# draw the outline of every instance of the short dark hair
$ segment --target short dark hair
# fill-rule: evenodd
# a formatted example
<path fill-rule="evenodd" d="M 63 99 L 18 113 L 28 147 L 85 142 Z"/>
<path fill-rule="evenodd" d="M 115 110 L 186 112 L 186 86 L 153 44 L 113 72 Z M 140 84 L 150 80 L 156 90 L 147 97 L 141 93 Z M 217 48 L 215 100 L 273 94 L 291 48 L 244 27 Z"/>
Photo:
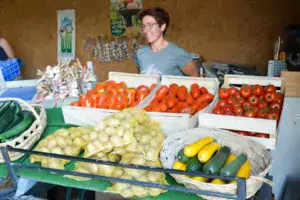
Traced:
<path fill-rule="evenodd" d="M 160 28 L 163 24 L 166 24 L 166 27 L 163 33 L 164 36 L 169 25 L 170 17 L 169 19 L 169 15 L 164 9 L 157 7 L 153 7 L 155 8 L 145 9 L 144 9 L 139 13 L 138 18 L 139 16 L 139 20 L 141 20 L 146 16 L 150 16 L 154 17 Z"/>

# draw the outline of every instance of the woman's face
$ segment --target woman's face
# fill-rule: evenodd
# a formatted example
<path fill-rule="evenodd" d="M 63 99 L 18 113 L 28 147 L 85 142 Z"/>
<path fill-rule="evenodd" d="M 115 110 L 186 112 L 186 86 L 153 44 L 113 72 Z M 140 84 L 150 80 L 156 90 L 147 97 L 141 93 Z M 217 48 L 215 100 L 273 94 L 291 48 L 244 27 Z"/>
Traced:
<path fill-rule="evenodd" d="M 163 32 L 165 29 L 165 24 L 160 27 L 159 28 L 159 24 L 156 21 L 154 17 L 150 16 L 144 16 L 142 20 L 142 25 L 141 27 L 142 31 L 146 38 L 148 42 L 149 43 L 153 43 L 157 41 L 157 40 L 163 36 Z"/>

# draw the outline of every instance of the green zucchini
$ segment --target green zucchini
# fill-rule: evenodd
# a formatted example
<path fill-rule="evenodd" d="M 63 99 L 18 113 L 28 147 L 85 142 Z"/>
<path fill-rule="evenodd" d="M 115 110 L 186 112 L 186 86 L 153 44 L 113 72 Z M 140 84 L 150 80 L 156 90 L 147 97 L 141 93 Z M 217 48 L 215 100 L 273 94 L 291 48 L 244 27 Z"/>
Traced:
<path fill-rule="evenodd" d="M 206 174 L 207 173 L 218 175 L 220 171 L 224 165 L 231 152 L 230 148 L 226 146 L 222 146 L 218 152 L 217 152 L 215 156 L 214 156 L 204 165 L 203 170 Z"/>
<path fill-rule="evenodd" d="M 26 130 L 31 126 L 35 119 L 34 115 L 29 111 L 27 110 L 20 111 L 23 118 L 21 122 L 20 122 L 9 130 L 0 134 L 0 139 L 1 141 L 5 141 L 10 138 L 16 136 L 20 134 Z"/>
<path fill-rule="evenodd" d="M 16 107 L 13 105 L 11 105 L 1 117 L 0 120 L 0 133 L 2 133 L 5 129 L 13 120 L 15 112 Z"/>
<path fill-rule="evenodd" d="M 20 122 L 23 118 L 20 114 L 20 113 L 22 110 L 20 105 L 18 104 L 20 103 L 14 102 L 13 103 L 13 104 L 15 107 L 14 117 L 12 121 L 3 131 L 7 131 L 8 130 Z"/>
<path fill-rule="evenodd" d="M 12 103 L 14 101 L 8 101 L 4 102 L 1 106 L 0 111 L 0 117 L 5 113 Z"/>
<path fill-rule="evenodd" d="M 186 171 L 202 171 L 203 165 L 198 159 L 196 155 L 195 157 L 191 158 L 188 162 L 186 167 Z"/>
<path fill-rule="evenodd" d="M 220 175 L 229 176 L 236 176 L 237 173 L 242 166 L 247 160 L 247 155 L 243 154 L 242 154 L 239 156 L 234 160 L 230 162 L 223 167 L 220 172 Z"/>
<path fill-rule="evenodd" d="M 187 163 L 190 159 L 190 158 L 185 156 L 184 153 L 184 148 L 180 150 L 177 155 L 179 161 L 183 163 Z"/>

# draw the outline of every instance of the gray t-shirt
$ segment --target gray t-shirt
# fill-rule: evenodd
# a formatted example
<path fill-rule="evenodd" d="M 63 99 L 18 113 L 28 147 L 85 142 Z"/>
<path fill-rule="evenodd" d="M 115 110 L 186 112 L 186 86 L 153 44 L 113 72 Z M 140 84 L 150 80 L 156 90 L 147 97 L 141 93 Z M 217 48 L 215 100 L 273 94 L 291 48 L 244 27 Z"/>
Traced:
<path fill-rule="evenodd" d="M 182 48 L 168 41 L 168 45 L 165 48 L 158 52 L 153 52 L 149 45 L 144 46 L 139 49 L 134 56 L 134 59 L 139 69 L 141 74 L 148 75 L 158 75 L 160 76 L 165 75 L 186 76 L 179 70 L 188 63 L 193 60 L 191 55 L 186 51 Z"/>

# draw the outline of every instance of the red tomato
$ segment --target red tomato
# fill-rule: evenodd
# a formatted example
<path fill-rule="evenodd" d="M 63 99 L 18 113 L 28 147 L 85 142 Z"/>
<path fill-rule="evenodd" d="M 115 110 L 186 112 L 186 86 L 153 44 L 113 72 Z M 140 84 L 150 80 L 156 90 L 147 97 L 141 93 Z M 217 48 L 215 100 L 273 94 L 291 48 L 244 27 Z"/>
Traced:
<path fill-rule="evenodd" d="M 116 101 L 111 108 L 111 109 L 116 110 L 123 110 L 124 108 L 124 104 L 122 102 Z"/>
<path fill-rule="evenodd" d="M 232 104 L 233 108 L 242 108 L 242 104 L 239 102 L 235 102 Z"/>
<path fill-rule="evenodd" d="M 214 114 L 218 114 L 223 115 L 224 114 L 224 110 L 223 112 L 220 108 L 217 107 L 213 109 L 212 112 Z"/>
<path fill-rule="evenodd" d="M 72 103 L 71 101 L 71 106 L 80 106 L 80 102 L 78 101 L 73 101 Z"/>
<path fill-rule="evenodd" d="M 107 92 L 113 95 L 116 95 L 117 93 L 117 91 L 115 85 L 107 85 L 107 89 L 106 87 Z"/>
<path fill-rule="evenodd" d="M 97 96 L 95 104 L 96 109 L 97 108 L 102 108 L 107 109 L 108 107 L 106 103 L 105 105 L 105 102 L 107 98 L 107 94 L 103 94 L 99 96 Z"/>
<path fill-rule="evenodd" d="M 248 101 L 251 105 L 252 106 L 257 106 L 259 102 L 259 98 L 255 95 L 254 94 L 249 96 Z"/>
<path fill-rule="evenodd" d="M 222 99 L 227 99 L 229 97 L 229 93 L 227 88 L 221 88 L 219 91 L 219 97 Z"/>
<path fill-rule="evenodd" d="M 245 136 L 249 136 L 248 132 L 244 131 L 236 131 L 237 134 Z"/>
<path fill-rule="evenodd" d="M 104 91 L 106 88 L 106 84 L 101 82 L 99 83 L 97 83 L 95 87 L 95 90 L 98 91 Z"/>
<path fill-rule="evenodd" d="M 192 105 L 194 103 L 194 99 L 191 94 L 188 94 L 185 101 L 189 104 L 187 105 Z"/>
<path fill-rule="evenodd" d="M 255 136 L 257 134 L 254 132 L 247 132 L 249 136 Z"/>
<path fill-rule="evenodd" d="M 255 118 L 256 116 L 255 112 L 251 110 L 246 110 L 244 113 L 245 118 L 246 117 Z"/>
<path fill-rule="evenodd" d="M 198 112 L 202 110 L 208 106 L 209 105 L 206 101 L 205 103 L 201 103 L 195 110 L 197 111 L 195 112 Z M 192 105 L 192 107 L 193 107 L 193 106 Z"/>
<path fill-rule="evenodd" d="M 187 95 L 188 91 L 186 87 L 184 86 L 180 86 L 178 89 L 177 94 L 178 100 L 183 101 L 184 101 Z"/>
<path fill-rule="evenodd" d="M 258 108 L 256 107 L 251 107 L 251 109 L 249 110 L 252 110 L 256 115 L 258 111 Z"/>
<path fill-rule="evenodd" d="M 259 97 L 258 109 L 259 108 L 261 108 L 268 107 L 268 103 L 265 101 L 263 96 Z"/>
<path fill-rule="evenodd" d="M 242 97 L 247 98 L 252 94 L 252 90 L 251 86 L 248 85 L 244 85 L 241 87 L 240 94 Z"/>
<path fill-rule="evenodd" d="M 173 94 L 176 95 L 179 87 L 177 84 L 174 83 L 170 85 L 169 88 L 169 94 Z"/>
<path fill-rule="evenodd" d="M 186 107 L 184 108 L 179 109 L 179 113 L 181 113 L 190 114 L 195 113 L 195 109 L 194 111 L 192 107 Z"/>
<path fill-rule="evenodd" d="M 237 108 L 233 108 L 235 109 L 233 110 L 236 116 L 243 116 L 244 111 L 243 108 L 239 107 L 241 108 L 235 107 Z"/>
<path fill-rule="evenodd" d="M 228 111 L 227 113 L 226 111 L 224 115 L 232 116 L 236 116 L 235 115 L 232 111 Z"/>
<path fill-rule="evenodd" d="M 153 99 L 150 103 L 151 108 L 152 107 L 154 107 L 158 106 L 159 102 L 157 99 Z"/>
<path fill-rule="evenodd" d="M 239 94 L 239 90 L 236 88 L 229 88 L 228 91 L 230 96 L 234 96 L 235 94 Z"/>
<path fill-rule="evenodd" d="M 136 90 L 137 95 L 141 92 L 145 92 L 145 91 L 149 93 L 150 92 L 148 87 L 144 85 L 141 85 L 137 87 Z"/>
<path fill-rule="evenodd" d="M 162 112 L 166 112 L 168 109 L 167 105 L 164 103 L 160 103 L 159 105 L 161 113 Z"/>
<path fill-rule="evenodd" d="M 283 103 L 284 95 L 281 93 L 276 93 L 276 102 L 277 102 L 281 104 Z"/>
<path fill-rule="evenodd" d="M 191 85 L 191 89 L 194 89 L 192 88 L 199 90 L 200 90 L 200 88 L 198 84 L 196 83 L 195 83 Z"/>
<path fill-rule="evenodd" d="M 154 90 L 157 85 L 158 84 L 152 84 L 150 87 L 149 91 L 150 89 L 150 93 L 151 92 Z"/>
<path fill-rule="evenodd" d="M 116 89 L 118 93 L 122 93 L 125 92 L 126 88 L 127 90 L 127 86 L 125 82 L 121 82 L 116 85 Z"/>
<path fill-rule="evenodd" d="M 166 104 L 168 108 L 172 109 L 174 107 L 178 104 L 178 99 L 174 96 L 169 96 L 169 94 L 166 98 Z"/>
<path fill-rule="evenodd" d="M 225 100 L 219 100 L 217 103 L 217 107 L 221 108 L 225 106 L 226 104 L 227 106 L 227 101 Z"/>
<path fill-rule="evenodd" d="M 94 106 L 94 102 L 93 98 L 87 97 L 89 98 L 85 98 L 80 101 L 81 106 L 84 107 L 88 107 L 92 108 L 96 106 Z"/>
<path fill-rule="evenodd" d="M 205 87 L 201 87 L 200 90 L 201 94 L 207 94 L 208 92 L 208 91 Z"/>
<path fill-rule="evenodd" d="M 255 136 L 258 137 L 265 138 L 269 138 L 269 134 L 260 133 L 256 133 Z"/>
<path fill-rule="evenodd" d="M 276 93 L 270 92 L 266 92 L 264 95 L 264 100 L 269 103 L 274 102 L 276 99 Z"/>
<path fill-rule="evenodd" d="M 268 112 L 267 116 L 266 117 L 267 119 L 274 120 L 278 121 L 279 119 L 279 113 L 277 112 Z"/>
<path fill-rule="evenodd" d="M 251 106 L 250 102 L 246 101 L 247 102 L 242 103 L 242 107 L 244 110 L 248 110 L 252 107 Z"/>
<path fill-rule="evenodd" d="M 210 93 L 207 93 L 200 96 L 206 100 L 206 102 L 208 102 L 209 103 L 213 101 L 214 96 Z"/>
<path fill-rule="evenodd" d="M 161 86 L 158 90 L 155 97 L 158 101 L 161 101 L 164 97 L 165 99 L 165 97 L 167 94 L 169 90 L 170 89 L 166 86 Z"/>
<path fill-rule="evenodd" d="M 274 93 L 276 93 L 276 87 L 273 85 L 269 85 L 265 87 L 264 90 L 265 93 L 269 92 Z"/>
<path fill-rule="evenodd" d="M 231 96 L 227 99 L 227 103 L 232 105 L 236 102 L 238 101 L 232 96 Z"/>
<path fill-rule="evenodd" d="M 259 109 L 257 113 L 257 117 L 260 118 L 266 118 L 267 114 L 269 109 L 266 107 Z"/>
<path fill-rule="evenodd" d="M 190 94 L 191 92 L 191 96 L 195 99 L 196 99 L 201 95 L 200 90 L 194 87 L 193 89 L 192 87 Z"/>
<path fill-rule="evenodd" d="M 107 100 L 107 104 L 108 108 L 111 108 L 114 104 L 116 100 L 116 96 L 114 95 L 108 95 L 107 98 L 106 102 Z"/>
<path fill-rule="evenodd" d="M 126 92 L 128 99 L 128 105 L 131 105 L 136 99 L 136 91 L 133 89 L 127 89 Z"/>
<path fill-rule="evenodd" d="M 238 94 L 237 94 L 233 96 L 235 97 L 235 99 L 242 104 L 243 103 L 245 102 L 244 98 L 242 97 Z"/>
<path fill-rule="evenodd" d="M 93 97 L 91 96 L 95 95 L 95 90 L 89 90 L 87 93 L 87 97 Z"/>
<path fill-rule="evenodd" d="M 152 107 L 150 106 L 148 106 L 143 109 L 146 111 L 151 111 L 152 109 Z"/>
<path fill-rule="evenodd" d="M 109 80 L 104 83 L 108 86 L 115 86 L 116 84 L 116 82 L 112 80 Z"/>
<path fill-rule="evenodd" d="M 277 110 L 281 110 L 281 104 L 277 102 L 274 102 L 270 104 L 269 108 L 272 109 Z"/>
<path fill-rule="evenodd" d="M 261 85 L 255 84 L 256 85 L 252 86 L 252 94 L 256 96 L 261 96 L 263 92 L 263 89 Z"/>
<path fill-rule="evenodd" d="M 138 97 L 137 102 L 139 103 L 145 99 L 148 95 L 149 94 L 149 90 L 147 91 L 140 91 L 137 95 L 137 99 Z"/>
<path fill-rule="evenodd" d="M 223 113 L 226 113 L 233 110 L 233 106 L 228 104 L 224 105 L 221 109 L 225 112 Z"/>

